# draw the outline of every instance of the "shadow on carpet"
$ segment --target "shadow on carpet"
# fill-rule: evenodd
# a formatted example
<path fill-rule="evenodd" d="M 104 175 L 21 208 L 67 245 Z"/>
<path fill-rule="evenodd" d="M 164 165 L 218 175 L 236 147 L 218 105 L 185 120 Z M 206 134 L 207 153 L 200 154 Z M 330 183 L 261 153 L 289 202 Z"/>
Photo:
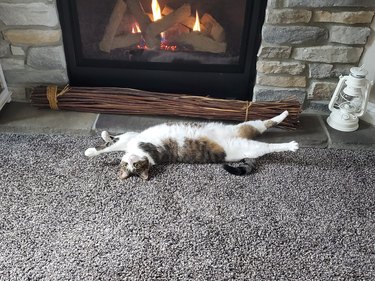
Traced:
<path fill-rule="evenodd" d="M 121 181 L 117 178 L 117 167 L 121 154 L 111 154 L 92 159 L 84 158 L 83 151 L 97 142 L 97 138 L 38 135 L 2 134 L 0 141 L 0 280 L 264 280 L 375 280 L 375 191 L 375 152 L 322 149 L 301 149 L 295 153 L 274 154 L 258 159 L 255 174 L 239 177 L 228 174 L 218 165 L 198 165 L 178 164 L 155 168 L 150 181 L 145 182 L 138 178 Z"/>

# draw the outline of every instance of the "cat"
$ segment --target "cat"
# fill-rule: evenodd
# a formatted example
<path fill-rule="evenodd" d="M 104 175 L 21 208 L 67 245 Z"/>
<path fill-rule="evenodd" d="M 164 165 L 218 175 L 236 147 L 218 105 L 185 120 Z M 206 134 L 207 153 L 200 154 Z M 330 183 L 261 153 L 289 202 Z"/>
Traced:
<path fill-rule="evenodd" d="M 128 132 L 114 137 L 104 130 L 100 135 L 106 143 L 101 146 L 88 148 L 85 152 L 85 156 L 92 157 L 106 152 L 119 151 L 124 151 L 120 166 L 120 179 L 126 179 L 133 175 L 138 176 L 145 180 L 149 180 L 150 169 L 153 165 L 179 162 L 186 163 L 220 163 L 245 161 L 245 163 L 236 168 L 224 163 L 224 169 L 230 173 L 240 175 L 251 173 L 254 167 L 255 159 L 268 153 L 288 151 L 296 151 L 299 147 L 297 142 L 293 141 L 286 143 L 267 143 L 251 140 L 261 134 L 269 128 L 281 123 L 288 115 L 288 110 L 266 121 L 259 120 L 243 122 L 235 125 L 212 122 L 204 123 L 165 123 L 151 127 L 141 132 Z"/>

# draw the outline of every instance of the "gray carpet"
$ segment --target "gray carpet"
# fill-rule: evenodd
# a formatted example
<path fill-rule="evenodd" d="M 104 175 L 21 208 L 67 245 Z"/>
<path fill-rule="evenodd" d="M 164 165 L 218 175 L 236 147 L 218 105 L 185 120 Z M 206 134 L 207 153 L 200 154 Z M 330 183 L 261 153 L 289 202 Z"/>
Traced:
<path fill-rule="evenodd" d="M 0 280 L 260 280 L 375 280 L 375 152 L 311 149 L 302 149 L 295 153 L 274 154 L 258 159 L 256 173 L 243 178 L 226 174 L 219 165 L 171 165 L 157 168 L 147 183 L 135 177 L 123 182 L 117 179 L 117 166 L 121 154 L 104 155 L 94 159 L 86 159 L 83 155 L 84 149 L 98 142 L 97 138 L 77 137 L 0 134 Z"/>

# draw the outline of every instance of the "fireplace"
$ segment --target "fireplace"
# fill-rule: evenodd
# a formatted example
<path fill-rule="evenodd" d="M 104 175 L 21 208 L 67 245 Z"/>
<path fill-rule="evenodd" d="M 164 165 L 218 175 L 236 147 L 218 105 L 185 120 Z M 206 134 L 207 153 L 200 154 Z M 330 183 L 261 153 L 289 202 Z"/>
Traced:
<path fill-rule="evenodd" d="M 259 0 L 124 0 L 62 0 L 57 2 L 61 22 L 70 83 L 76 86 L 104 86 L 127 87 L 150 91 L 200 95 L 222 98 L 251 99 L 256 73 L 256 56 L 260 43 L 260 33 L 267 1 Z"/>

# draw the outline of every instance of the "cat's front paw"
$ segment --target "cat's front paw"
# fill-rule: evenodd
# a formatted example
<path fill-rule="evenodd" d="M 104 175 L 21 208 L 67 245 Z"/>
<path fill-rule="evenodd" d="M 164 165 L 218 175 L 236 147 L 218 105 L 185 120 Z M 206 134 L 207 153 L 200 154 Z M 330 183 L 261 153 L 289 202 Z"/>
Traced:
<path fill-rule="evenodd" d="M 289 149 L 290 151 L 294 152 L 298 150 L 299 149 L 299 145 L 296 141 L 292 141 L 288 143 Z"/>
<path fill-rule="evenodd" d="M 84 152 L 85 156 L 90 157 L 92 157 L 98 155 L 98 153 L 96 149 L 97 148 L 92 148 L 94 147 L 90 148 L 89 148 Z"/>

